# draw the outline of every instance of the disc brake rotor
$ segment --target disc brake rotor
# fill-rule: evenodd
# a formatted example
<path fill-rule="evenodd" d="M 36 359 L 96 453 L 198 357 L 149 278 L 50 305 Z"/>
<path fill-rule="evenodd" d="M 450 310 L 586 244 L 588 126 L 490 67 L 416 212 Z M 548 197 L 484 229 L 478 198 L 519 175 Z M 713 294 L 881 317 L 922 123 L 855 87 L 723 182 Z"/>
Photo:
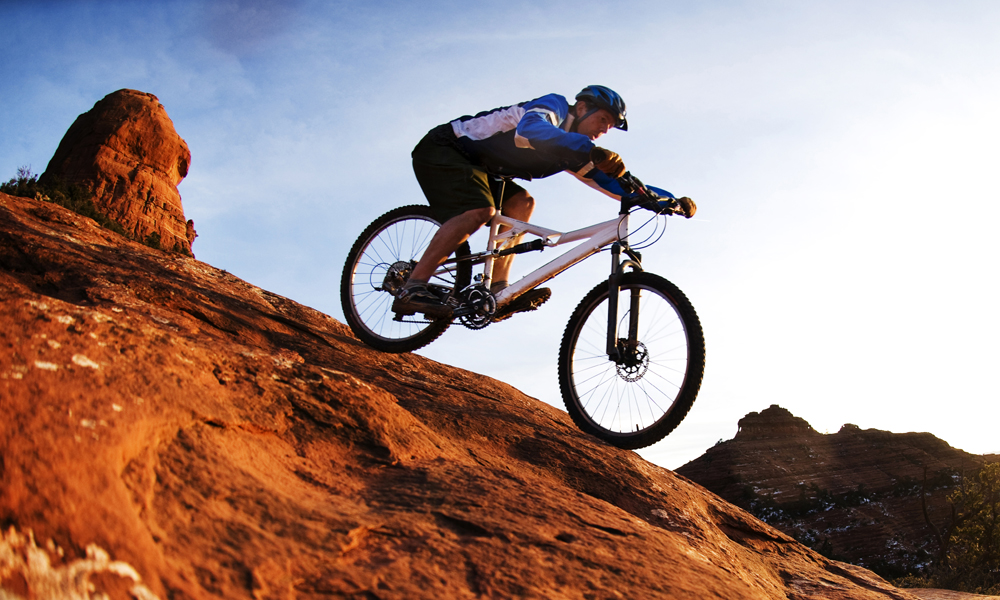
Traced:
<path fill-rule="evenodd" d="M 627 351 L 627 340 L 621 338 L 618 344 L 620 354 L 625 358 L 617 366 L 617 372 L 620 378 L 628 382 L 634 382 L 642 379 L 648 370 L 649 362 L 649 356 L 646 346 L 641 342 L 637 342 L 634 351 Z"/>

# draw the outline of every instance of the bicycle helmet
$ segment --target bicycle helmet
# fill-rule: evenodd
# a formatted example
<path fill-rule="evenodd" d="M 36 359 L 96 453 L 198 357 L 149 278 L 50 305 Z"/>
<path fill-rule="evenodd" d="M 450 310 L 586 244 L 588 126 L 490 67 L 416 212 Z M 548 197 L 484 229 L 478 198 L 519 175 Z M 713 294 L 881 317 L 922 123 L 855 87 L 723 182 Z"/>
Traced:
<path fill-rule="evenodd" d="M 576 100 L 588 102 L 594 107 L 580 118 L 577 123 L 583 120 L 599 109 L 603 109 L 609 112 L 615 119 L 615 128 L 627 132 L 626 107 L 624 101 L 616 92 L 604 86 L 596 85 L 589 85 L 576 95 Z"/>

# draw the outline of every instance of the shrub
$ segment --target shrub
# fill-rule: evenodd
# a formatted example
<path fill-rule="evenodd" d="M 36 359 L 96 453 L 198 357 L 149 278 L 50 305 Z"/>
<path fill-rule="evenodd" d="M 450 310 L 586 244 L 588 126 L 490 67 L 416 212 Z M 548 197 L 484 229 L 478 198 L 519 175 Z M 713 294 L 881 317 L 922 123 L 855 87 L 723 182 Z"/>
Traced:
<path fill-rule="evenodd" d="M 144 244 L 152 248 L 157 249 L 161 249 L 161 237 L 159 232 L 154 231 L 149 234 L 143 241 Z"/>
<path fill-rule="evenodd" d="M 34 198 L 36 194 L 40 192 L 42 188 L 37 181 L 38 175 L 32 175 L 30 167 L 20 167 L 15 178 L 10 179 L 7 183 L 0 183 L 0 192 L 15 196 L 22 197 Z"/>
<path fill-rule="evenodd" d="M 944 587 L 974 593 L 991 595 L 1000 593 L 1000 463 L 987 463 L 974 475 L 966 479 L 962 484 L 949 498 L 957 515 L 949 532 L 946 552 L 935 579 Z"/>

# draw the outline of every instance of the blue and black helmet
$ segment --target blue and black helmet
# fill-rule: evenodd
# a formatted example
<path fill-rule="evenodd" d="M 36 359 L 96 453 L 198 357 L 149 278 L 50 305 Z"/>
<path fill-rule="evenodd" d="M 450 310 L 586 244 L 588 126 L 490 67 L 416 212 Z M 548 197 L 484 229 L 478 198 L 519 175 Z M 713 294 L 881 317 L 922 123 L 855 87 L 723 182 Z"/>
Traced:
<path fill-rule="evenodd" d="M 603 109 L 609 112 L 615 119 L 615 128 L 625 131 L 628 129 L 626 117 L 626 107 L 623 99 L 614 91 L 604 86 L 596 85 L 589 85 L 576 95 L 576 100 L 588 102 L 594 107 L 583 116 L 580 121 L 599 109 Z"/>

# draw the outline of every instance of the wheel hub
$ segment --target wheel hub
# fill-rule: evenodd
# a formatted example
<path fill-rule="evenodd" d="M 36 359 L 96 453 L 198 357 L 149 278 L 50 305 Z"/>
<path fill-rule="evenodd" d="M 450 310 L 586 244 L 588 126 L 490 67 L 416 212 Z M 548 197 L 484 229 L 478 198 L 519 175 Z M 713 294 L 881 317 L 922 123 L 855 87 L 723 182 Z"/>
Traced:
<path fill-rule="evenodd" d="M 646 346 L 641 342 L 636 342 L 634 348 L 630 349 L 628 340 L 621 338 L 618 342 L 618 346 L 619 354 L 622 358 L 616 367 L 619 377 L 624 380 L 630 382 L 634 382 L 642 379 L 648 370 L 649 362 L 649 356 Z"/>

